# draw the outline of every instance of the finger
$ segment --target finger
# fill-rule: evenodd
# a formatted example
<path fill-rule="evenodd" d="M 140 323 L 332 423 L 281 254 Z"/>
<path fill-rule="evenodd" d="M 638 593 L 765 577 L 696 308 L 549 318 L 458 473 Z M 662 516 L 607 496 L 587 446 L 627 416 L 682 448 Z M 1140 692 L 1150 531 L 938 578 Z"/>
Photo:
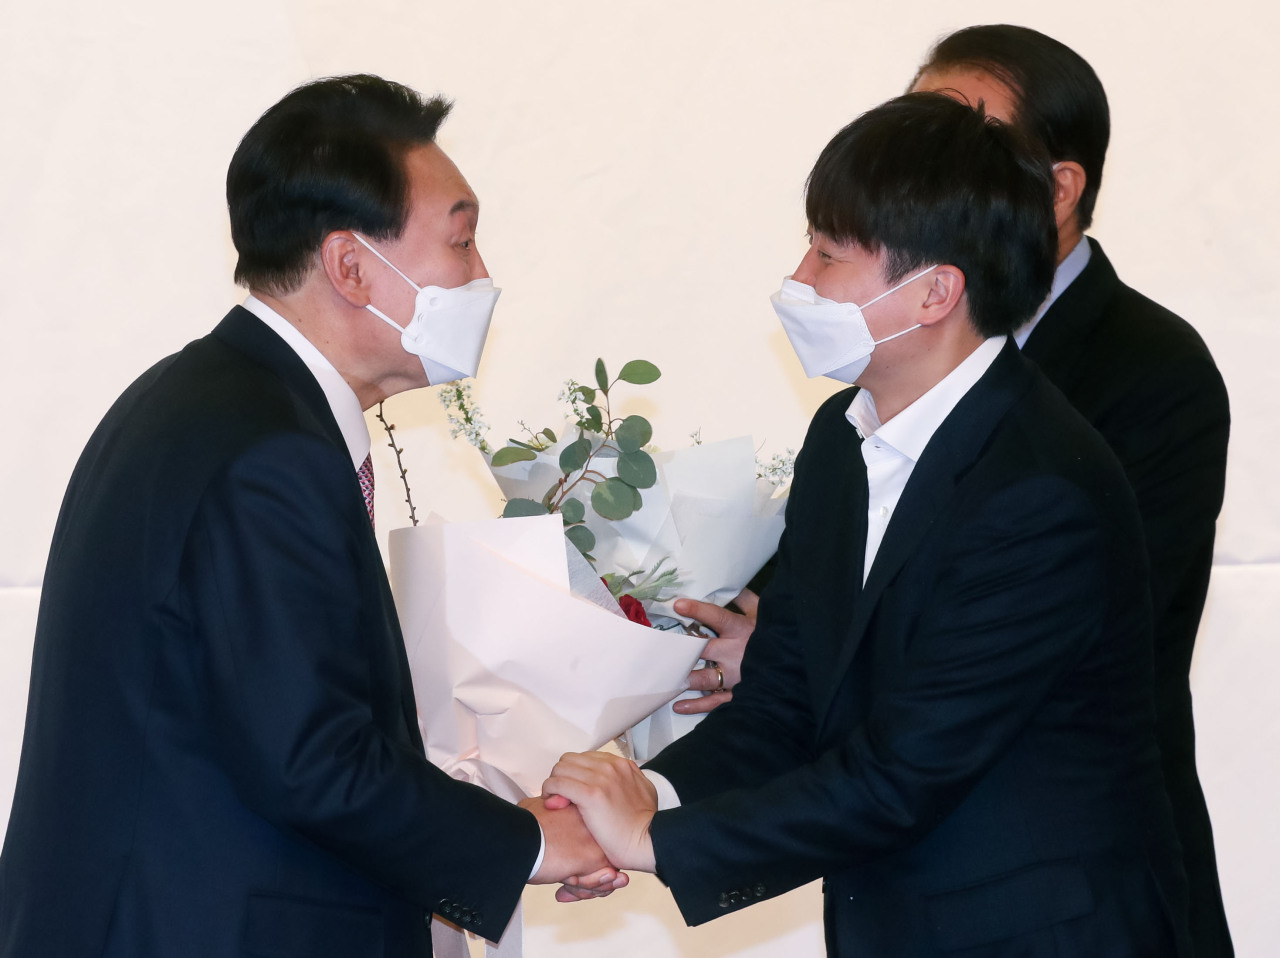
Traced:
<path fill-rule="evenodd" d="M 562 885 L 555 892 L 556 901 L 564 903 L 571 903 L 605 896 L 610 893 L 613 889 L 603 892 L 598 892 L 592 889 L 586 889 Z"/>
<path fill-rule="evenodd" d="M 673 607 L 677 614 L 694 619 L 719 633 L 730 620 L 734 614 L 712 603 L 708 603 L 684 598 L 676 600 Z"/>
<path fill-rule="evenodd" d="M 748 588 L 744 588 L 735 598 L 733 602 L 742 612 L 746 617 L 754 621 L 757 615 L 759 596 Z"/>
<path fill-rule="evenodd" d="M 556 794 L 548 794 L 545 801 L 545 807 L 550 810 L 558 810 L 569 807 L 572 803 L 569 799 L 562 795 Z"/>
<path fill-rule="evenodd" d="M 675 712 L 682 714 L 696 714 L 707 713 L 731 700 L 733 695 L 732 691 L 721 691 L 694 698 L 677 700 L 672 707 Z"/>
<path fill-rule="evenodd" d="M 722 671 L 717 671 L 717 667 L 700 668 L 690 673 L 688 687 L 692 690 L 707 692 L 715 692 L 723 689 Z"/>
<path fill-rule="evenodd" d="M 593 873 L 583 876 L 576 876 L 572 879 L 566 880 L 565 884 L 570 884 L 580 887 L 596 889 L 603 887 L 613 888 L 615 880 L 620 873 L 612 867 L 605 867 Z"/>

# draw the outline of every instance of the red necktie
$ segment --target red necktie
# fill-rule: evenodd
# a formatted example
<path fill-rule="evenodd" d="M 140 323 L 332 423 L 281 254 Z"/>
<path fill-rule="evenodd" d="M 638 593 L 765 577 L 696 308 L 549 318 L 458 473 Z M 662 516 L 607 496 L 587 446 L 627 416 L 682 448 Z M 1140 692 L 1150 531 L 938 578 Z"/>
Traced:
<path fill-rule="evenodd" d="M 370 522 L 374 524 L 374 480 L 371 453 L 366 457 L 357 474 L 363 494 Z"/>

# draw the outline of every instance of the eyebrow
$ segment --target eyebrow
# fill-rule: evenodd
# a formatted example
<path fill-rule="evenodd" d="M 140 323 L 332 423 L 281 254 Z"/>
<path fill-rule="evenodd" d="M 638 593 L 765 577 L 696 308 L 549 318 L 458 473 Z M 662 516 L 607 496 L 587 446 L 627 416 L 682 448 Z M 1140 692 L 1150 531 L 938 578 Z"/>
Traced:
<path fill-rule="evenodd" d="M 470 199 L 464 198 L 457 201 L 449 211 L 450 216 L 467 211 L 473 211 L 478 213 L 479 205 L 477 201 Z"/>

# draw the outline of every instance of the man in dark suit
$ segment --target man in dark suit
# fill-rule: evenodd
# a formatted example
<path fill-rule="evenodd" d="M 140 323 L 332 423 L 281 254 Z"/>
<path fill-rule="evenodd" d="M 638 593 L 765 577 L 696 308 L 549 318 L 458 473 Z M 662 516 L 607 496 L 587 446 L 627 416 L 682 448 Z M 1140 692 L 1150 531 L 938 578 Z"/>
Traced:
<path fill-rule="evenodd" d="M 916 76 L 912 89 L 945 91 L 972 104 L 983 103 L 988 114 L 1017 124 L 1045 145 L 1053 161 L 1059 262 L 1050 298 L 1014 336 L 1025 352 L 1103 436 L 1120 461 L 1137 498 L 1147 546 L 1154 617 L 1157 726 L 1162 763 L 1190 885 L 1190 924 L 1197 958 L 1228 958 L 1234 954 L 1219 885 L 1211 823 L 1197 771 L 1189 669 L 1211 569 L 1215 524 L 1223 499 L 1229 426 L 1228 400 L 1223 381 L 1200 336 L 1184 320 L 1121 283 L 1097 240 L 1086 237 L 1098 196 L 1109 137 L 1109 111 L 1104 88 L 1087 62 L 1063 44 L 1033 30 L 1006 24 L 965 28 L 939 41 Z M 693 673 L 690 686 L 712 694 L 676 703 L 678 711 L 707 711 L 730 698 L 737 678 L 741 647 L 751 633 L 752 621 L 706 604 L 689 602 L 677 610 L 704 621 L 721 635 L 707 649 L 720 668 Z"/>
<path fill-rule="evenodd" d="M 1182 319 L 1122 283 L 1096 240 L 1085 237 L 1097 199 L 1109 137 L 1109 109 L 1103 86 L 1087 62 L 1068 47 L 1034 30 L 1007 24 L 964 28 L 938 42 L 917 75 L 912 89 L 947 91 L 973 104 L 984 101 L 987 113 L 1015 123 L 1045 144 L 1055 165 L 1055 212 L 1059 230 L 1058 269 L 1051 298 L 1016 336 L 1024 351 L 1107 441 L 1124 468 L 1138 502 L 1149 556 L 1154 619 L 1157 727 L 1164 771 L 1190 886 L 1190 925 L 1196 958 L 1225 958 L 1234 954 L 1220 891 L 1211 823 L 1196 768 L 1190 666 L 1211 568 L 1216 519 L 1223 500 L 1229 427 L 1228 399 L 1222 379 L 1200 336 Z"/>
<path fill-rule="evenodd" d="M 297 89 L 262 116 L 238 147 L 228 172 L 228 200 L 240 280 L 253 294 L 211 333 L 148 370 L 115 403 L 89 441 L 68 488 L 50 552 L 36 634 L 26 732 L 12 812 L 0 862 L 0 954 L 6 958 L 172 958 L 176 956 L 400 956 L 429 954 L 431 912 L 492 939 L 499 937 L 527 880 L 549 881 L 605 865 L 577 815 L 511 805 L 436 769 L 424 757 L 405 652 L 373 530 L 369 438 L 361 410 L 400 390 L 427 385 L 429 369 L 463 361 L 435 346 L 408 353 L 399 327 L 409 323 L 428 345 L 436 315 L 422 309 L 414 284 L 485 326 L 493 298 L 466 299 L 488 275 L 473 243 L 479 207 L 469 185 L 433 140 L 449 105 L 375 76 L 322 80 Z"/>
<path fill-rule="evenodd" d="M 774 303 L 807 372 L 858 383 L 825 403 L 814 418 L 797 463 L 776 575 L 761 599 L 759 620 L 733 699 L 649 763 L 653 782 L 622 760 L 598 753 L 565 756 L 544 789 L 575 803 L 615 866 L 657 870 L 690 923 L 700 923 L 824 876 L 829 953 L 872 956 L 1161 956 L 1186 954 L 1185 889 L 1154 734 L 1149 604 L 1138 514 L 1123 474 L 1106 444 L 1008 339 L 1049 291 L 1056 246 L 1048 165 L 1013 131 L 942 95 L 911 94 L 866 113 L 828 143 L 809 178 L 806 205 L 813 245 Z"/>

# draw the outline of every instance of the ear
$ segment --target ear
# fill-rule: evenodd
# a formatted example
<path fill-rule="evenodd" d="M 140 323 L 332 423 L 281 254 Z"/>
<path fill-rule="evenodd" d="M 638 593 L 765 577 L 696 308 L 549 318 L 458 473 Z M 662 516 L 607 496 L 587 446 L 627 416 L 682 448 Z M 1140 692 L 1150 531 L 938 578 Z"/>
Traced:
<path fill-rule="evenodd" d="M 1054 206 L 1056 222 L 1060 233 L 1068 223 L 1075 223 L 1076 211 L 1087 180 L 1085 173 L 1081 165 L 1075 161 L 1065 160 L 1054 163 L 1052 168 L 1054 180 Z"/>
<path fill-rule="evenodd" d="M 966 286 L 964 273 L 958 268 L 950 265 L 938 265 L 928 278 L 928 291 L 916 317 L 916 321 L 925 326 L 934 325 L 955 312 L 963 297 Z"/>
<path fill-rule="evenodd" d="M 329 282 L 336 293 L 354 307 L 362 309 L 370 303 L 369 281 L 366 275 L 364 257 L 365 250 L 348 231 L 335 231 L 325 236 L 320 248 L 320 261 Z"/>

